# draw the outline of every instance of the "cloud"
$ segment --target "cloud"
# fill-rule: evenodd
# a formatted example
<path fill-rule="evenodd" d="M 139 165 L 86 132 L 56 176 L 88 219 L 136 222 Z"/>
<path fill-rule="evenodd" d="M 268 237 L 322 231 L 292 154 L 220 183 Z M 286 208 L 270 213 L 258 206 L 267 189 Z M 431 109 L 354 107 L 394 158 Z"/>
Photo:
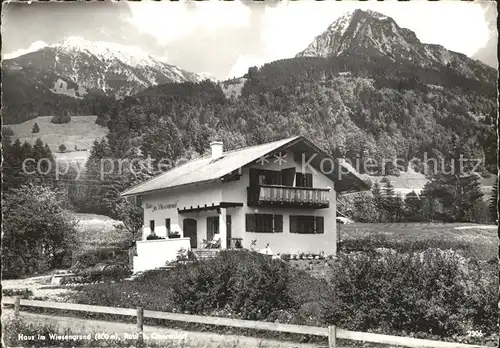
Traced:
<path fill-rule="evenodd" d="M 127 2 L 132 14 L 126 19 L 143 33 L 149 34 L 155 37 L 160 45 L 166 45 L 179 39 L 195 31 L 211 32 L 212 33 L 221 27 L 230 30 L 247 25 L 251 10 L 246 6 L 241 3 L 236 2 L 229 4 L 222 1 L 192 2 L 183 1 L 175 2 Z"/>
<path fill-rule="evenodd" d="M 240 55 L 232 67 L 227 77 L 229 79 L 236 77 L 240 77 L 247 73 L 249 67 L 256 66 L 260 67 L 261 66 L 268 62 L 266 59 L 255 56 L 249 55 Z"/>
<path fill-rule="evenodd" d="M 2 54 L 2 58 L 5 59 L 10 59 L 15 58 L 28 53 L 36 51 L 48 46 L 46 42 L 39 40 L 32 43 L 31 43 L 29 47 L 25 49 L 19 49 L 10 53 L 6 54 Z"/>

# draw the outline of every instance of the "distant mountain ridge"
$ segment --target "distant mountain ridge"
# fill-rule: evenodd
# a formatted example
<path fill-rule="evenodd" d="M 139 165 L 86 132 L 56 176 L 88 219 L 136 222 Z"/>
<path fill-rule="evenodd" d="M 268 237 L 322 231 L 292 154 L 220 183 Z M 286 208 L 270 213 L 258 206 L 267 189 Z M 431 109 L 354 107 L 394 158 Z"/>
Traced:
<path fill-rule="evenodd" d="M 122 98 L 129 95 L 135 94 L 146 88 L 159 84 L 175 82 L 197 82 L 207 79 L 213 79 L 207 74 L 198 74 L 181 69 L 176 66 L 165 63 L 135 47 L 99 41 L 95 42 L 89 41 L 79 37 L 67 37 L 62 41 L 15 58 L 4 60 L 2 64 L 2 70 L 12 77 L 31 81 L 41 93 L 49 91 L 74 97 L 82 97 L 90 93 L 98 93 L 117 98 Z M 11 89 L 16 86 L 6 86 Z"/>
<path fill-rule="evenodd" d="M 496 70 L 488 65 L 470 58 L 463 54 L 451 51 L 439 45 L 421 43 L 414 32 L 408 29 L 399 27 L 392 18 L 370 10 L 366 11 L 358 9 L 347 13 L 336 20 L 321 34 L 314 39 L 304 50 L 298 53 L 295 57 L 321 57 L 325 58 L 336 57 L 363 56 L 368 59 L 385 56 L 394 62 L 409 64 L 417 67 L 437 70 L 448 69 L 461 76 L 471 79 L 494 82 L 496 78 Z"/>

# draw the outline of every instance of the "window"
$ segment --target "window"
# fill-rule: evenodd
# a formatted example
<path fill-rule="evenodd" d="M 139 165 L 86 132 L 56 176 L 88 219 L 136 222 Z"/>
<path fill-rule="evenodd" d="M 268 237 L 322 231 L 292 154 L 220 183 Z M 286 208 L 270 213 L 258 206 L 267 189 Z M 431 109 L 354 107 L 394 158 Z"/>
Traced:
<path fill-rule="evenodd" d="M 281 172 L 279 171 L 266 170 L 264 169 L 250 168 L 250 186 L 254 187 L 258 185 L 281 185 Z"/>
<path fill-rule="evenodd" d="M 324 233 L 324 218 L 321 216 L 290 216 L 290 233 L 316 234 L 320 234 Z"/>
<path fill-rule="evenodd" d="M 311 173 L 296 173 L 296 187 L 307 187 L 312 188 L 313 186 L 313 178 Z"/>
<path fill-rule="evenodd" d="M 154 233 L 155 229 L 155 220 L 150 220 L 149 226 L 150 224 L 150 229 L 151 233 Z"/>
<path fill-rule="evenodd" d="M 172 219 L 169 218 L 165 219 L 165 225 L 167 233 L 169 233 L 171 230 L 171 220 Z"/>
<path fill-rule="evenodd" d="M 246 214 L 246 232 L 272 233 L 276 233 L 283 232 L 283 215 L 263 214 Z"/>

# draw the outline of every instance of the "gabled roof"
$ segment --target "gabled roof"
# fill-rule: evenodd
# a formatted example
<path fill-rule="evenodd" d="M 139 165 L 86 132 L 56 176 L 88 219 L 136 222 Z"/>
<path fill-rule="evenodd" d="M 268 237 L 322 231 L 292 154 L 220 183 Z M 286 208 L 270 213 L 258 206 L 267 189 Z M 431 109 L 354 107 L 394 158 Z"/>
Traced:
<path fill-rule="evenodd" d="M 311 162 L 312 167 L 320 168 L 314 164 L 320 159 L 328 157 L 325 152 L 317 147 L 311 141 L 301 136 L 297 136 L 269 143 L 248 147 L 241 149 L 224 152 L 222 156 L 216 160 L 212 160 L 211 156 L 207 156 L 192 160 L 131 188 L 123 192 L 121 196 L 140 195 L 160 190 L 174 188 L 194 184 L 206 183 L 218 180 L 227 175 L 269 154 L 291 148 L 316 153 L 318 156 L 315 162 Z M 339 181 L 332 178 L 336 183 L 345 182 L 340 187 L 340 191 L 352 190 L 357 191 L 369 189 L 369 186 L 361 179 L 357 173 L 352 171 L 349 167 L 337 161 L 343 168 L 343 172 L 347 173 L 345 178 Z M 336 186 L 336 190 L 339 191 L 339 187 Z"/>

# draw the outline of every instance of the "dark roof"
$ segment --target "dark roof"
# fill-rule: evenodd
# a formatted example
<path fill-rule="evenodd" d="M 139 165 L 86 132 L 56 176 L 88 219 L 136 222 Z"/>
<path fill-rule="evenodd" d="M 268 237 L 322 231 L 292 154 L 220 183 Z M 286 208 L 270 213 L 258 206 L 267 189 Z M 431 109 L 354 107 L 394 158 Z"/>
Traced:
<path fill-rule="evenodd" d="M 139 195 L 160 190 L 179 187 L 194 184 L 205 183 L 218 180 L 227 175 L 269 154 L 285 150 L 291 148 L 297 151 L 316 154 L 315 160 L 310 163 L 315 168 L 320 168 L 319 162 L 324 158 L 329 158 L 327 154 L 302 135 L 269 143 L 248 147 L 241 149 L 225 152 L 221 157 L 214 161 L 211 156 L 207 156 L 192 160 L 131 188 L 123 192 L 121 196 Z M 342 177 L 339 176 L 337 170 L 329 175 L 336 184 L 336 191 L 357 191 L 369 189 L 369 187 L 349 165 L 340 161 L 335 161 L 340 165 L 336 168 L 342 167 Z M 334 175 L 341 179 L 333 179 Z"/>

